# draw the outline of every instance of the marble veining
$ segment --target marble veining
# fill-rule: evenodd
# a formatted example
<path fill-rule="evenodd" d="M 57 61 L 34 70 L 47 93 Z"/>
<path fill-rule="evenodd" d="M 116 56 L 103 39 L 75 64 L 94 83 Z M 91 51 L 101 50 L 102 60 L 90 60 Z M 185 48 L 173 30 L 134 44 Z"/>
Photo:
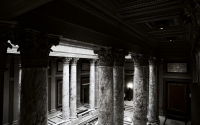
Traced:
<path fill-rule="evenodd" d="M 156 66 L 154 65 L 150 65 L 149 68 L 149 104 L 148 117 L 149 115 L 148 120 L 149 123 L 154 123 L 158 121 L 157 106 L 157 87 L 156 72 Z"/>
<path fill-rule="evenodd" d="M 94 110 L 95 108 L 95 66 L 96 65 L 92 64 L 90 66 L 90 83 L 89 88 L 90 86 L 89 91 L 89 99 L 90 109 Z"/>
<path fill-rule="evenodd" d="M 146 125 L 147 121 L 147 70 L 146 72 L 147 68 L 146 66 L 135 66 L 134 69 L 134 81 L 133 79 L 134 84 L 133 91 L 134 91 L 134 95 L 133 110 L 133 125 Z"/>
<path fill-rule="evenodd" d="M 22 125 L 47 125 L 47 77 L 47 73 L 46 69 L 42 68 L 40 70 L 36 70 L 24 69 L 22 71 L 21 90 L 21 96 L 20 120 L 19 124 Z"/>
<path fill-rule="evenodd" d="M 98 64 L 95 68 L 95 108 L 98 108 L 99 106 L 99 68 Z"/>
<path fill-rule="evenodd" d="M 99 66 L 99 110 L 98 125 L 113 125 L 113 67 L 107 66 Z"/>
<path fill-rule="evenodd" d="M 124 121 L 124 91 L 123 87 L 124 81 L 124 67 L 122 66 L 114 66 L 113 71 L 113 94 L 114 92 L 113 98 L 114 96 L 113 103 L 113 115 L 114 125 L 123 125 Z"/>
<path fill-rule="evenodd" d="M 72 119 L 76 119 L 77 118 L 76 113 L 77 115 L 76 110 L 76 109 L 77 105 L 76 107 L 77 103 L 76 96 L 77 80 L 76 82 L 77 76 L 76 72 L 77 70 L 77 65 L 73 65 L 75 64 L 71 65 L 71 74 L 70 89 L 70 118 Z"/>
<path fill-rule="evenodd" d="M 69 105 L 69 63 L 63 63 L 63 80 L 62 95 L 62 117 L 64 121 L 69 120 L 69 110 L 70 112 Z"/>

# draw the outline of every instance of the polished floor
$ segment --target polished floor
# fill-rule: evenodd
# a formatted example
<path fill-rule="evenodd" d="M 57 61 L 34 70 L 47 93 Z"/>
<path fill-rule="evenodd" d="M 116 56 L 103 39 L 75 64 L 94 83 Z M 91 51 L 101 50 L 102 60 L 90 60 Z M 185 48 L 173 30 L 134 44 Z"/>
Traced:
<path fill-rule="evenodd" d="M 78 108 L 77 107 L 78 119 L 74 121 L 70 121 L 66 123 L 65 124 L 68 125 L 95 125 L 98 119 L 98 112 L 92 112 L 92 113 L 87 109 L 89 108 L 88 104 L 85 104 Z M 133 102 L 131 101 L 125 101 L 124 104 L 125 109 L 124 114 L 124 125 L 131 125 L 132 123 L 133 104 Z M 49 114 L 48 117 L 48 125 L 62 125 L 65 123 L 63 123 L 62 119 L 62 115 L 61 111 L 59 111 L 53 114 Z M 170 119 L 167 119 L 165 125 L 185 125 L 185 123 L 183 122 Z M 159 116 L 160 124 L 161 125 L 163 125 L 163 123 L 165 119 L 163 116 Z M 190 121 L 187 125 L 191 125 Z"/>

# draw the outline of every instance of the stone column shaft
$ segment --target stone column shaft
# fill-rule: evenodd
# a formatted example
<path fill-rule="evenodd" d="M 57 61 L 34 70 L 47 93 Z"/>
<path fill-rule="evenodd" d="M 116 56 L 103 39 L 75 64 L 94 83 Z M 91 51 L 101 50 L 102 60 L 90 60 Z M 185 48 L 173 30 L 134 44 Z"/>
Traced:
<path fill-rule="evenodd" d="M 149 61 L 149 103 L 148 107 L 149 105 L 149 109 L 148 112 L 149 110 L 148 116 L 149 114 L 148 121 L 150 123 L 157 123 L 158 121 L 158 108 L 157 95 L 158 97 L 157 92 L 157 70 L 155 60 L 156 62 L 155 58 L 150 58 Z"/>
<path fill-rule="evenodd" d="M 98 108 L 99 114 L 98 121 L 98 125 L 114 125 L 113 120 L 113 64 L 114 60 L 113 57 L 113 53 L 114 53 L 112 49 L 103 49 L 95 51 L 94 51 L 97 55 L 98 53 L 99 61 L 99 110 Z"/>
<path fill-rule="evenodd" d="M 71 65 L 71 71 L 70 86 L 70 118 L 72 119 L 76 119 L 77 117 L 76 109 L 77 107 L 76 97 L 77 95 L 76 96 L 77 89 L 76 91 L 77 87 L 77 64 L 78 58 L 72 58 Z"/>
<path fill-rule="evenodd" d="M 20 60 L 20 56 L 15 56 L 14 59 L 15 63 L 14 66 L 14 85 L 13 100 L 13 123 L 11 124 L 16 124 L 18 123 L 19 111 L 18 106 L 19 108 L 19 89 L 21 81 L 18 81 L 21 79 L 20 76 L 21 78 L 20 73 L 20 68 L 21 64 Z"/>
<path fill-rule="evenodd" d="M 46 68 L 25 68 L 23 69 L 22 70 L 22 74 L 21 93 L 21 97 L 20 116 L 20 125 L 35 124 L 47 125 L 47 77 L 46 79 L 47 73 Z"/>
<path fill-rule="evenodd" d="M 53 58 L 52 56 L 51 61 L 51 113 L 52 113 L 56 111 L 56 82 L 55 78 L 56 74 L 56 58 Z"/>
<path fill-rule="evenodd" d="M 95 72 L 95 108 L 97 108 L 98 110 L 99 104 L 99 61 L 96 61 Z"/>
<path fill-rule="evenodd" d="M 133 82 L 134 86 L 133 89 L 134 93 L 133 98 L 134 96 L 133 109 L 133 125 L 146 125 L 147 123 L 147 69 L 148 71 L 147 66 L 148 65 L 147 58 L 145 56 L 141 56 L 135 55 L 137 56 L 132 56 L 134 63 L 134 77 Z"/>
<path fill-rule="evenodd" d="M 90 110 L 94 110 L 95 108 L 95 64 L 96 60 L 91 60 L 90 63 L 90 78 L 89 93 L 89 102 Z"/>
<path fill-rule="evenodd" d="M 3 124 L 9 124 L 9 110 L 10 112 L 9 104 L 10 100 L 9 99 L 10 93 L 9 95 L 10 91 L 9 93 L 10 89 L 9 90 L 10 86 L 10 65 L 12 56 L 7 56 L 6 63 L 6 69 L 7 69 L 3 75 L 4 83 L 3 81 L 4 85 L 3 92 L 4 97 L 3 95 L 3 102 L 2 100 L 3 106 L 3 116 L 2 114 L 3 120 Z"/>
<path fill-rule="evenodd" d="M 72 58 L 64 58 L 63 61 L 63 79 L 62 94 L 62 113 L 63 119 L 64 121 L 68 121 L 70 117 L 69 112 L 70 112 L 69 103 L 69 67 L 70 59 Z"/>
<path fill-rule="evenodd" d="M 123 50 L 115 49 L 114 60 L 113 77 L 113 121 L 114 125 L 123 125 L 124 123 L 124 69 L 125 55 L 129 54 Z"/>

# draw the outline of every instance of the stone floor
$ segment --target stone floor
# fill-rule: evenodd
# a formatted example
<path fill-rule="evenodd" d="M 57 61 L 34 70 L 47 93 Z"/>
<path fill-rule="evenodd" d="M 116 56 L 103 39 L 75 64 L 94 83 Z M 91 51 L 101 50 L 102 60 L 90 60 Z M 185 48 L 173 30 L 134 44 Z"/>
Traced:
<path fill-rule="evenodd" d="M 97 122 L 98 118 L 97 117 L 98 113 L 94 114 L 92 114 L 92 117 L 90 111 L 88 109 L 88 104 L 86 104 L 82 106 L 78 108 L 77 107 L 77 112 L 79 117 L 77 121 L 77 122 L 70 123 L 70 122 L 66 125 L 93 125 Z M 132 123 L 133 104 L 133 102 L 131 101 L 125 101 L 124 104 L 125 104 L 124 119 L 124 125 L 131 125 Z M 49 114 L 48 117 L 48 125 L 63 125 L 62 116 L 62 115 L 61 111 L 59 111 L 53 114 Z M 165 124 L 166 125 L 185 125 L 185 123 L 184 122 L 168 119 L 167 120 Z M 165 119 L 163 116 L 159 116 L 160 124 L 161 125 L 163 125 L 163 123 Z M 191 125 L 191 123 L 186 124 L 189 125 Z"/>

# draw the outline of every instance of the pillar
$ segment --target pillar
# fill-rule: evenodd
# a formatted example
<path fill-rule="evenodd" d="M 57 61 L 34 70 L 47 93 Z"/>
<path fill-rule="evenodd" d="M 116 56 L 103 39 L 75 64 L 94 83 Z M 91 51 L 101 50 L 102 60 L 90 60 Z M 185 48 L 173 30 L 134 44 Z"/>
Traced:
<path fill-rule="evenodd" d="M 51 106 L 50 104 L 51 108 L 51 111 L 49 112 L 53 113 L 56 112 L 56 83 L 55 79 L 56 73 L 56 58 L 51 57 Z"/>
<path fill-rule="evenodd" d="M 13 91 L 14 89 L 13 96 L 13 123 L 11 124 L 15 125 L 18 124 L 19 110 L 18 111 L 19 105 L 19 97 L 20 99 L 19 95 L 19 91 L 20 93 L 19 88 L 21 83 L 20 78 L 21 77 L 20 74 L 21 76 L 20 71 L 21 63 L 20 59 L 21 60 L 19 55 L 15 55 L 17 56 L 14 56 L 14 85 L 13 89 L 14 87 Z"/>
<path fill-rule="evenodd" d="M 91 59 L 93 60 L 90 60 L 90 78 L 89 93 L 89 104 L 90 110 L 95 110 L 95 64 L 96 60 L 95 59 Z"/>
<path fill-rule="evenodd" d="M 123 125 L 124 123 L 124 65 L 126 52 L 122 50 L 117 50 L 117 48 L 115 54 L 114 58 L 114 62 L 113 75 L 113 98 L 113 115 L 114 125 Z"/>
<path fill-rule="evenodd" d="M 62 94 L 62 119 L 65 121 L 69 121 L 69 116 L 70 118 L 69 113 L 70 111 L 69 106 L 69 65 L 71 58 L 64 58 L 63 61 L 63 79 Z"/>
<path fill-rule="evenodd" d="M 148 111 L 148 121 L 151 125 L 152 122 L 153 124 L 158 123 L 158 106 L 157 95 L 158 97 L 157 90 L 157 71 L 156 62 L 156 58 L 150 57 L 149 60 L 149 101 L 148 108 L 149 106 Z"/>
<path fill-rule="evenodd" d="M 99 114 L 98 121 L 98 125 L 113 125 L 113 64 L 114 60 L 113 57 L 113 53 L 114 53 L 112 49 L 103 49 L 99 50 L 95 50 L 94 53 L 97 54 L 98 54 L 99 60 L 99 110 L 98 108 Z"/>
<path fill-rule="evenodd" d="M 4 107 L 3 109 L 4 98 L 3 100 L 4 96 L 4 72 L 6 71 L 5 69 L 6 63 L 7 47 L 12 48 L 11 44 L 8 43 L 8 40 L 12 40 L 13 36 L 13 32 L 12 30 L 14 27 L 16 23 L 17 22 L 8 22 L 0 21 L 0 61 L 1 59 L 0 64 L 0 124 L 3 124 L 3 111 Z"/>
<path fill-rule="evenodd" d="M 71 63 L 71 70 L 70 85 L 70 118 L 73 120 L 77 118 L 76 107 L 77 109 L 77 104 L 76 100 L 77 102 L 76 98 L 77 94 L 76 95 L 77 89 L 77 64 L 78 58 L 72 58 Z"/>
<path fill-rule="evenodd" d="M 146 56 L 142 55 L 143 56 L 137 55 L 132 56 L 134 63 L 134 74 L 133 85 L 134 85 L 133 89 L 134 93 L 133 98 L 134 96 L 133 109 L 133 125 L 146 125 L 147 123 L 147 69 L 148 61 Z"/>
<path fill-rule="evenodd" d="M 47 70 L 49 58 L 49 54 L 53 45 L 58 45 L 60 38 L 60 37 L 55 35 L 49 34 L 45 34 L 41 32 L 36 31 L 29 29 L 22 29 L 18 31 L 17 30 L 15 36 L 15 41 L 11 42 L 19 46 L 19 48 L 21 59 L 22 73 L 21 84 L 21 92 L 20 115 L 20 119 L 19 124 L 22 125 L 47 125 L 47 78 Z"/>
<path fill-rule="evenodd" d="M 4 90 L 3 94 L 4 92 L 3 101 L 3 123 L 4 125 L 8 125 L 9 123 L 9 114 L 10 110 L 9 105 L 10 101 L 9 96 L 10 98 L 10 65 L 12 57 L 11 55 L 7 55 L 6 64 L 6 68 L 7 70 L 5 71 L 3 77 L 4 75 L 4 89 L 2 90 Z"/>
<path fill-rule="evenodd" d="M 99 60 L 97 60 L 95 66 L 95 108 L 98 109 L 99 105 Z"/>

